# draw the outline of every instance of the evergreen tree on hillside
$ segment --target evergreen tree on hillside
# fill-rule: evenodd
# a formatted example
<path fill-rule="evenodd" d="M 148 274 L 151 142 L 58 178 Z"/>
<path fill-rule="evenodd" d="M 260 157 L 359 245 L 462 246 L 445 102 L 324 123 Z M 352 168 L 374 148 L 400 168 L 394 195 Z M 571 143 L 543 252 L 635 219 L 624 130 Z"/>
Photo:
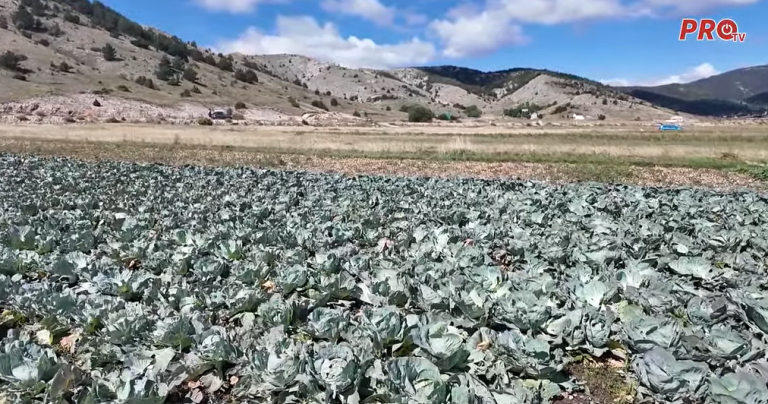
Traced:
<path fill-rule="evenodd" d="M 257 75 L 253 70 L 249 69 L 237 69 L 234 75 L 236 80 L 251 84 L 258 83 L 258 79 Z"/>
<path fill-rule="evenodd" d="M 28 7 L 32 15 L 37 16 L 45 16 L 46 12 L 46 6 L 39 0 L 22 0 L 19 6 Z"/>
<path fill-rule="evenodd" d="M 214 66 L 214 68 L 217 64 L 217 62 L 214 56 L 209 54 L 204 56 L 203 62 L 211 66 Z"/>
<path fill-rule="evenodd" d="M 182 72 L 185 68 L 185 61 L 179 57 L 175 57 L 172 62 L 171 66 L 175 72 Z"/>
<path fill-rule="evenodd" d="M 107 43 L 102 49 L 102 54 L 104 58 L 105 61 L 114 61 L 117 59 L 116 50 L 111 44 Z"/>
<path fill-rule="evenodd" d="M 20 5 L 18 9 L 13 13 L 11 17 L 14 24 L 18 29 L 23 30 L 34 30 L 36 21 L 32 14 L 28 11 L 26 7 Z"/>
<path fill-rule="evenodd" d="M 184 71 L 182 77 L 185 80 L 193 83 L 198 81 L 198 74 L 196 70 L 195 69 L 191 67 L 187 67 Z"/>
<path fill-rule="evenodd" d="M 0 56 L 0 67 L 14 71 L 18 71 L 22 69 L 20 63 L 28 59 L 25 55 L 17 54 L 11 51 L 4 51 Z"/>
<path fill-rule="evenodd" d="M 233 61 L 230 55 L 226 57 L 221 57 L 217 63 L 217 67 L 221 70 L 228 71 L 232 72 L 234 69 Z"/>
<path fill-rule="evenodd" d="M 168 81 L 174 77 L 174 72 L 172 67 L 172 63 L 168 57 L 164 55 L 159 62 L 158 67 L 155 73 L 156 77 L 160 80 L 164 81 Z"/>

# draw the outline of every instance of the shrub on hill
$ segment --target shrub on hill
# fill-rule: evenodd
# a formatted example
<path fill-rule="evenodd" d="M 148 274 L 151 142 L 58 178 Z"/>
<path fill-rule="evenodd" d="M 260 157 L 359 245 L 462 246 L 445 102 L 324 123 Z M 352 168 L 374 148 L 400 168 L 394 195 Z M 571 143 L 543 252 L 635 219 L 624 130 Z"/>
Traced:
<path fill-rule="evenodd" d="M 10 70 L 17 71 L 24 70 L 20 63 L 27 60 L 27 56 L 22 54 L 18 54 L 14 52 L 9 50 L 4 52 L 0 56 L 0 67 Z"/>
<path fill-rule="evenodd" d="M 482 111 L 475 105 L 467 106 L 464 110 L 467 117 L 474 118 L 478 118 L 482 115 Z"/>
<path fill-rule="evenodd" d="M 434 118 L 434 113 L 429 109 L 423 106 L 414 106 L 409 108 L 408 113 L 408 122 L 431 122 Z"/>
<path fill-rule="evenodd" d="M 187 81 L 193 83 L 197 82 L 198 78 L 198 74 L 196 70 L 194 68 L 190 67 L 186 67 L 183 72 L 182 74 L 182 78 Z"/>
<path fill-rule="evenodd" d="M 104 46 L 101 50 L 103 57 L 105 61 L 115 61 L 117 57 L 116 53 L 116 49 L 110 44 L 108 43 L 104 45 Z"/>
<path fill-rule="evenodd" d="M 330 109 L 320 100 L 315 100 L 310 104 L 314 107 L 327 111 Z"/>
<path fill-rule="evenodd" d="M 239 81 L 251 84 L 254 84 L 259 82 L 257 74 L 253 70 L 249 69 L 237 69 L 234 74 L 234 78 Z"/>

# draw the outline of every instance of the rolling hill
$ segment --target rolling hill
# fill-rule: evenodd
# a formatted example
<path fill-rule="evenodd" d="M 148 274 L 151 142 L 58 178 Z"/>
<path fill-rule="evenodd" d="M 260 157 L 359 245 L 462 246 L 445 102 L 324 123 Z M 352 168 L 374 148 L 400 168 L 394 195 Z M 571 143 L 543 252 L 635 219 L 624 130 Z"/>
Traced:
<path fill-rule="evenodd" d="M 746 102 L 752 105 L 760 106 L 763 107 L 768 108 L 768 91 L 758 94 L 754 95 L 745 99 Z"/>
<path fill-rule="evenodd" d="M 671 84 L 652 87 L 624 87 L 619 89 L 634 97 L 668 108 L 699 115 L 727 115 L 752 114 L 764 111 L 766 106 L 765 95 L 768 91 L 768 65 L 737 69 L 686 84 Z"/>
<path fill-rule="evenodd" d="M 352 69 L 299 55 L 262 55 L 222 54 L 131 20 L 99 1 L 79 0 L 0 0 L 0 102 L 17 103 L 3 109 L 12 113 L 43 104 L 46 97 L 68 97 L 74 99 L 68 109 L 90 109 L 93 98 L 86 95 L 124 99 L 133 103 L 119 111 L 152 109 L 142 104 L 174 106 L 189 116 L 201 115 L 206 109 L 240 105 L 249 111 L 268 110 L 274 116 L 300 116 L 306 112 L 337 112 L 346 116 L 364 116 L 376 120 L 399 120 L 407 116 L 402 112 L 415 103 L 437 112 L 466 117 L 468 108 L 488 116 L 509 115 L 519 117 L 522 110 L 537 111 L 544 116 L 566 118 L 573 113 L 619 120 L 653 120 L 668 117 L 671 112 L 618 90 L 579 76 L 539 69 L 519 68 L 488 72 L 453 66 L 429 66 L 388 70 Z M 58 113 L 52 106 L 49 112 Z"/>

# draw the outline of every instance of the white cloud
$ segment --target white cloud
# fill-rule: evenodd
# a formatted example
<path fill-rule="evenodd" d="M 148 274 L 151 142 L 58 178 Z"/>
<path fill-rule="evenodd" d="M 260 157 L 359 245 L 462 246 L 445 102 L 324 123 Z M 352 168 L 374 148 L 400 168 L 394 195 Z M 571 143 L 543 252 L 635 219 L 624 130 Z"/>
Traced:
<path fill-rule="evenodd" d="M 667 77 L 648 80 L 638 80 L 618 79 L 604 80 L 603 83 L 614 86 L 655 86 L 669 84 L 680 84 L 687 83 L 713 76 L 720 73 L 711 63 L 703 63 L 680 74 L 671 75 Z"/>
<path fill-rule="evenodd" d="M 385 68 L 426 64 L 436 56 L 436 50 L 432 44 L 415 38 L 409 41 L 393 44 L 377 44 L 373 40 L 354 36 L 342 37 L 335 25 L 328 23 L 321 26 L 313 17 L 307 16 L 294 17 L 278 16 L 274 34 L 266 34 L 254 28 L 250 28 L 236 39 L 219 43 L 215 48 L 219 51 L 230 53 L 237 52 L 248 54 L 298 54 L 334 62 L 349 67 Z"/>
<path fill-rule="evenodd" d="M 499 0 L 497 5 L 499 12 L 504 13 L 513 20 L 526 23 L 547 24 L 556 24 L 568 22 L 617 16 L 625 14 L 626 10 L 619 0 L 503 0 Z"/>
<path fill-rule="evenodd" d="M 550 25 L 590 20 L 645 17 L 665 14 L 696 13 L 720 7 L 746 5 L 756 3 L 761 0 L 485 0 L 484 4 L 466 3 L 447 12 L 444 18 L 435 20 L 429 25 L 445 47 L 445 55 L 452 57 L 477 55 L 494 51 L 506 45 L 526 42 L 521 26 L 525 24 Z"/>
<path fill-rule="evenodd" d="M 254 12 L 258 4 L 273 3 L 285 3 L 291 0 L 192 0 L 195 4 L 210 11 L 219 12 L 223 12 L 235 14 L 240 14 Z"/>
<path fill-rule="evenodd" d="M 478 56 L 491 53 L 503 47 L 528 43 L 523 27 L 529 24 L 551 25 L 583 21 L 681 14 L 693 15 L 713 8 L 753 4 L 761 0 L 465 0 L 457 7 L 447 10 L 443 17 L 428 21 L 426 16 L 386 5 L 380 0 L 321 0 L 320 4 L 324 12 L 356 16 L 402 32 L 408 32 L 407 28 L 397 26 L 395 19 L 402 20 L 406 26 L 417 27 L 427 24 L 429 34 L 441 44 L 443 56 L 451 58 Z M 276 34 L 266 34 L 254 28 L 247 30 L 241 37 L 223 44 L 228 49 L 249 49 L 249 53 L 299 53 L 326 59 L 352 66 L 394 66 L 425 63 L 433 59 L 436 53 L 434 45 L 417 39 L 393 44 L 378 44 L 371 40 L 352 36 L 343 38 L 333 24 L 320 25 L 313 17 L 279 17 Z M 236 13 L 252 12 L 258 5 L 268 3 L 286 3 L 294 0 L 190 0 L 212 11 Z M 668 78 L 664 80 L 685 80 L 686 74 Z M 308 24 L 302 28 L 290 27 L 291 24 Z M 444 3 L 435 1 L 437 6 Z"/>
<path fill-rule="evenodd" d="M 405 13 L 403 17 L 407 25 L 412 26 L 416 26 L 425 24 L 429 21 L 429 17 L 423 14 L 419 13 Z"/>
<path fill-rule="evenodd" d="M 743 6 L 757 3 L 761 0 L 641 0 L 639 3 L 650 9 L 659 11 L 668 10 L 678 13 L 695 13 L 717 8 L 724 7 Z"/>
<path fill-rule="evenodd" d="M 486 54 L 506 45 L 525 43 L 528 39 L 523 35 L 522 28 L 518 25 L 511 23 L 511 19 L 505 14 L 485 11 L 476 15 L 443 20 L 435 20 L 429 26 L 441 40 L 444 46 L 443 54 L 448 57 L 456 58 Z"/>
<path fill-rule="evenodd" d="M 322 0 L 321 7 L 327 12 L 338 13 L 361 17 L 380 25 L 391 25 L 395 16 L 395 9 L 391 7 L 387 7 L 378 0 Z"/>
<path fill-rule="evenodd" d="M 523 44 L 528 42 L 528 38 L 524 35 L 521 23 L 552 24 L 581 20 L 607 17 L 621 14 L 625 11 L 619 0 L 488 0 L 484 8 L 478 9 L 477 4 L 465 4 L 448 11 L 446 18 L 433 21 L 429 26 L 444 45 L 444 55 L 448 57 L 460 57 L 480 55 L 492 52 L 504 46 L 512 44 Z"/>

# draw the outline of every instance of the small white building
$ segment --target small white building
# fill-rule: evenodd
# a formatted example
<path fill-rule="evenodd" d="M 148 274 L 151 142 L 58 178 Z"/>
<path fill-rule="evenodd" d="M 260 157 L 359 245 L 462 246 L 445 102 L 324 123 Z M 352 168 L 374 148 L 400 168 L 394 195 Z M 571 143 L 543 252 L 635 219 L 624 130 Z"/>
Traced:
<path fill-rule="evenodd" d="M 530 116 L 530 120 L 537 120 L 538 118 L 538 114 L 537 112 L 533 112 Z"/>
<path fill-rule="evenodd" d="M 685 119 L 681 116 L 672 116 L 665 122 L 674 123 L 679 123 L 684 121 Z"/>
<path fill-rule="evenodd" d="M 572 117 L 573 120 L 585 120 L 585 117 L 582 115 L 577 114 L 573 114 Z"/>

